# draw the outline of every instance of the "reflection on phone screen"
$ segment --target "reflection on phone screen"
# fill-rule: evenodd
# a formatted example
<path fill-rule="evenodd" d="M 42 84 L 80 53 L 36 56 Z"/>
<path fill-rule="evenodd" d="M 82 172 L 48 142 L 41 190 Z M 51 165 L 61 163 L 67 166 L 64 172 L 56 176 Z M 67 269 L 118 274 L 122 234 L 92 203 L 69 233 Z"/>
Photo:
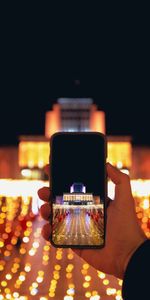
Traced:
<path fill-rule="evenodd" d="M 102 246 L 104 243 L 104 216 L 105 182 L 105 171 L 104 144 L 104 140 L 97 136 L 82 135 L 77 137 L 73 135 L 69 137 L 64 137 L 54 140 L 55 143 L 53 149 L 54 152 L 52 157 L 54 158 L 52 167 L 53 191 L 53 197 L 52 206 L 53 210 L 52 231 L 52 240 L 54 244 L 58 246 L 64 245 L 69 246 L 73 245 L 92 246 Z"/>

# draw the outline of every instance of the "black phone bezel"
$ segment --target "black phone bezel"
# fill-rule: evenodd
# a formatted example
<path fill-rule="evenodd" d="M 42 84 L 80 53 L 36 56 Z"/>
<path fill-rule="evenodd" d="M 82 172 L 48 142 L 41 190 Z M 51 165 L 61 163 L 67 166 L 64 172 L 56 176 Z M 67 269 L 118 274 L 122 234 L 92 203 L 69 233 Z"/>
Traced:
<path fill-rule="evenodd" d="M 103 245 L 58 245 L 53 242 L 52 237 L 52 231 L 51 229 L 50 240 L 51 244 L 56 248 L 61 248 L 88 249 L 99 249 L 104 248 L 106 241 L 106 210 L 107 204 L 106 206 L 107 198 L 107 174 L 106 169 L 107 149 L 107 139 L 105 134 L 98 132 L 94 132 L 90 131 L 92 132 L 57 132 L 52 135 L 50 139 L 50 154 L 49 158 L 50 170 L 49 180 L 50 188 L 50 195 L 51 200 L 53 197 L 52 178 L 52 171 L 51 173 L 52 166 L 52 162 L 53 160 L 52 155 L 53 139 L 57 137 L 57 136 L 68 135 L 98 135 L 102 138 L 104 139 L 104 159 L 105 163 L 104 172 L 104 187 L 105 191 L 104 210 L 104 241 Z M 51 213 L 49 221 L 51 226 L 52 229 L 53 211 L 52 206 L 52 202 L 50 199 Z"/>

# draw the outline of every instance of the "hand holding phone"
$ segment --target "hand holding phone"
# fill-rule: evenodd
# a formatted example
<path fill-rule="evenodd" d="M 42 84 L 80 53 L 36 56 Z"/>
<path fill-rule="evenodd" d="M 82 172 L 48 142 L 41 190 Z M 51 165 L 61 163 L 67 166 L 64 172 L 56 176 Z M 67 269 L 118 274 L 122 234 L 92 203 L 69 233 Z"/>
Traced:
<path fill-rule="evenodd" d="M 104 247 L 101 249 L 80 249 L 81 247 L 73 249 L 75 253 L 84 259 L 88 263 L 96 269 L 107 273 L 115 276 L 119 278 L 123 278 L 126 269 L 129 261 L 132 256 L 134 252 L 146 239 L 146 237 L 138 222 L 135 211 L 135 206 L 133 197 L 131 191 L 129 176 L 123 173 L 111 165 L 112 164 L 107 163 L 106 165 L 108 177 L 110 178 L 115 185 L 115 196 L 114 200 L 110 202 L 107 208 L 106 242 Z M 38 192 L 39 197 L 46 202 L 46 203 L 41 206 L 40 211 L 41 215 L 45 220 L 49 220 L 51 213 L 51 201 L 52 195 L 48 187 L 42 187 Z M 50 239 L 50 235 L 52 231 L 52 228 L 49 222 L 43 226 L 42 232 L 42 236 L 48 241 Z M 49 175 L 49 167 L 48 165 L 45 172 Z"/>

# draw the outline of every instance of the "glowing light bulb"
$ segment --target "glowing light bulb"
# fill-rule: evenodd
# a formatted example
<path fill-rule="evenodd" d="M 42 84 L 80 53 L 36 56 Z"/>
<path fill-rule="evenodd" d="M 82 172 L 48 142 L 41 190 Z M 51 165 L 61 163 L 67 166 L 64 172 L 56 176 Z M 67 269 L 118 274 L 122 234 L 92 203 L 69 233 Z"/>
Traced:
<path fill-rule="evenodd" d="M 109 280 L 108 279 L 104 279 L 103 282 L 104 285 L 108 285 L 109 284 Z"/>
<path fill-rule="evenodd" d="M 143 209 L 146 209 L 144 210 L 149 209 L 150 205 L 150 203 L 149 199 L 144 199 L 143 202 Z"/>
<path fill-rule="evenodd" d="M 88 282 L 84 282 L 83 285 L 84 288 L 88 288 L 90 285 L 90 283 Z"/>
<path fill-rule="evenodd" d="M 83 264 L 83 269 L 86 270 L 89 268 L 89 264 L 85 263 L 87 264 Z"/>
<path fill-rule="evenodd" d="M 120 161 L 118 161 L 117 164 L 117 168 L 121 169 L 123 166 L 122 162 Z"/>
<path fill-rule="evenodd" d="M 34 288 L 32 288 L 32 291 L 31 289 L 30 294 L 34 296 L 35 295 L 38 293 L 38 289 Z"/>
<path fill-rule="evenodd" d="M 28 243 L 29 242 L 29 238 L 27 237 L 23 237 L 23 241 L 24 243 Z"/>
<path fill-rule="evenodd" d="M 85 294 L 86 299 L 87 298 L 90 298 L 91 296 L 91 292 L 87 291 Z"/>
<path fill-rule="evenodd" d="M 67 290 L 67 294 L 70 295 L 74 295 L 75 291 L 74 288 L 70 288 Z"/>
<path fill-rule="evenodd" d="M 18 292 L 14 292 L 13 295 L 14 298 L 18 298 L 19 297 L 19 293 Z"/>
<path fill-rule="evenodd" d="M 33 248 L 36 248 L 36 250 L 39 246 L 39 242 L 34 242 L 33 244 Z"/>
<path fill-rule="evenodd" d="M 90 299 L 91 300 L 100 300 L 100 296 L 98 295 L 93 295 L 95 296 L 91 296 Z"/>
<path fill-rule="evenodd" d="M 64 298 L 64 300 L 73 300 L 73 297 L 71 296 L 67 296 L 67 294 Z"/>
<path fill-rule="evenodd" d="M 41 283 L 43 281 L 43 277 L 37 277 L 36 281 L 39 283 Z"/>
<path fill-rule="evenodd" d="M 8 273 L 9 274 L 5 274 L 7 275 L 5 276 L 7 280 L 11 280 L 12 276 L 12 275 Z"/>
<path fill-rule="evenodd" d="M 87 281 L 91 281 L 91 276 L 87 275 L 86 277 L 85 275 L 85 280 Z"/>
<path fill-rule="evenodd" d="M 20 281 L 24 281 L 25 280 L 25 276 L 24 275 L 20 275 L 19 278 Z"/>

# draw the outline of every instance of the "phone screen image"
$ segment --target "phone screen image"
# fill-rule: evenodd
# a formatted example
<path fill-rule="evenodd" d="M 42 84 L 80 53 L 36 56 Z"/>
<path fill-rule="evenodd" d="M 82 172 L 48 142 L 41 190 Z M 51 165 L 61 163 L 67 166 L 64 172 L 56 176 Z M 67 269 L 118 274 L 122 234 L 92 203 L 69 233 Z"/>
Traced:
<path fill-rule="evenodd" d="M 52 193 L 52 217 L 51 221 L 52 225 L 51 241 L 54 246 L 59 247 L 100 247 L 104 247 L 105 231 L 105 209 L 106 187 L 106 177 L 105 166 L 106 162 L 105 147 L 105 140 L 103 135 L 98 133 L 60 133 L 53 136 L 51 144 L 50 169 L 50 182 Z"/>

